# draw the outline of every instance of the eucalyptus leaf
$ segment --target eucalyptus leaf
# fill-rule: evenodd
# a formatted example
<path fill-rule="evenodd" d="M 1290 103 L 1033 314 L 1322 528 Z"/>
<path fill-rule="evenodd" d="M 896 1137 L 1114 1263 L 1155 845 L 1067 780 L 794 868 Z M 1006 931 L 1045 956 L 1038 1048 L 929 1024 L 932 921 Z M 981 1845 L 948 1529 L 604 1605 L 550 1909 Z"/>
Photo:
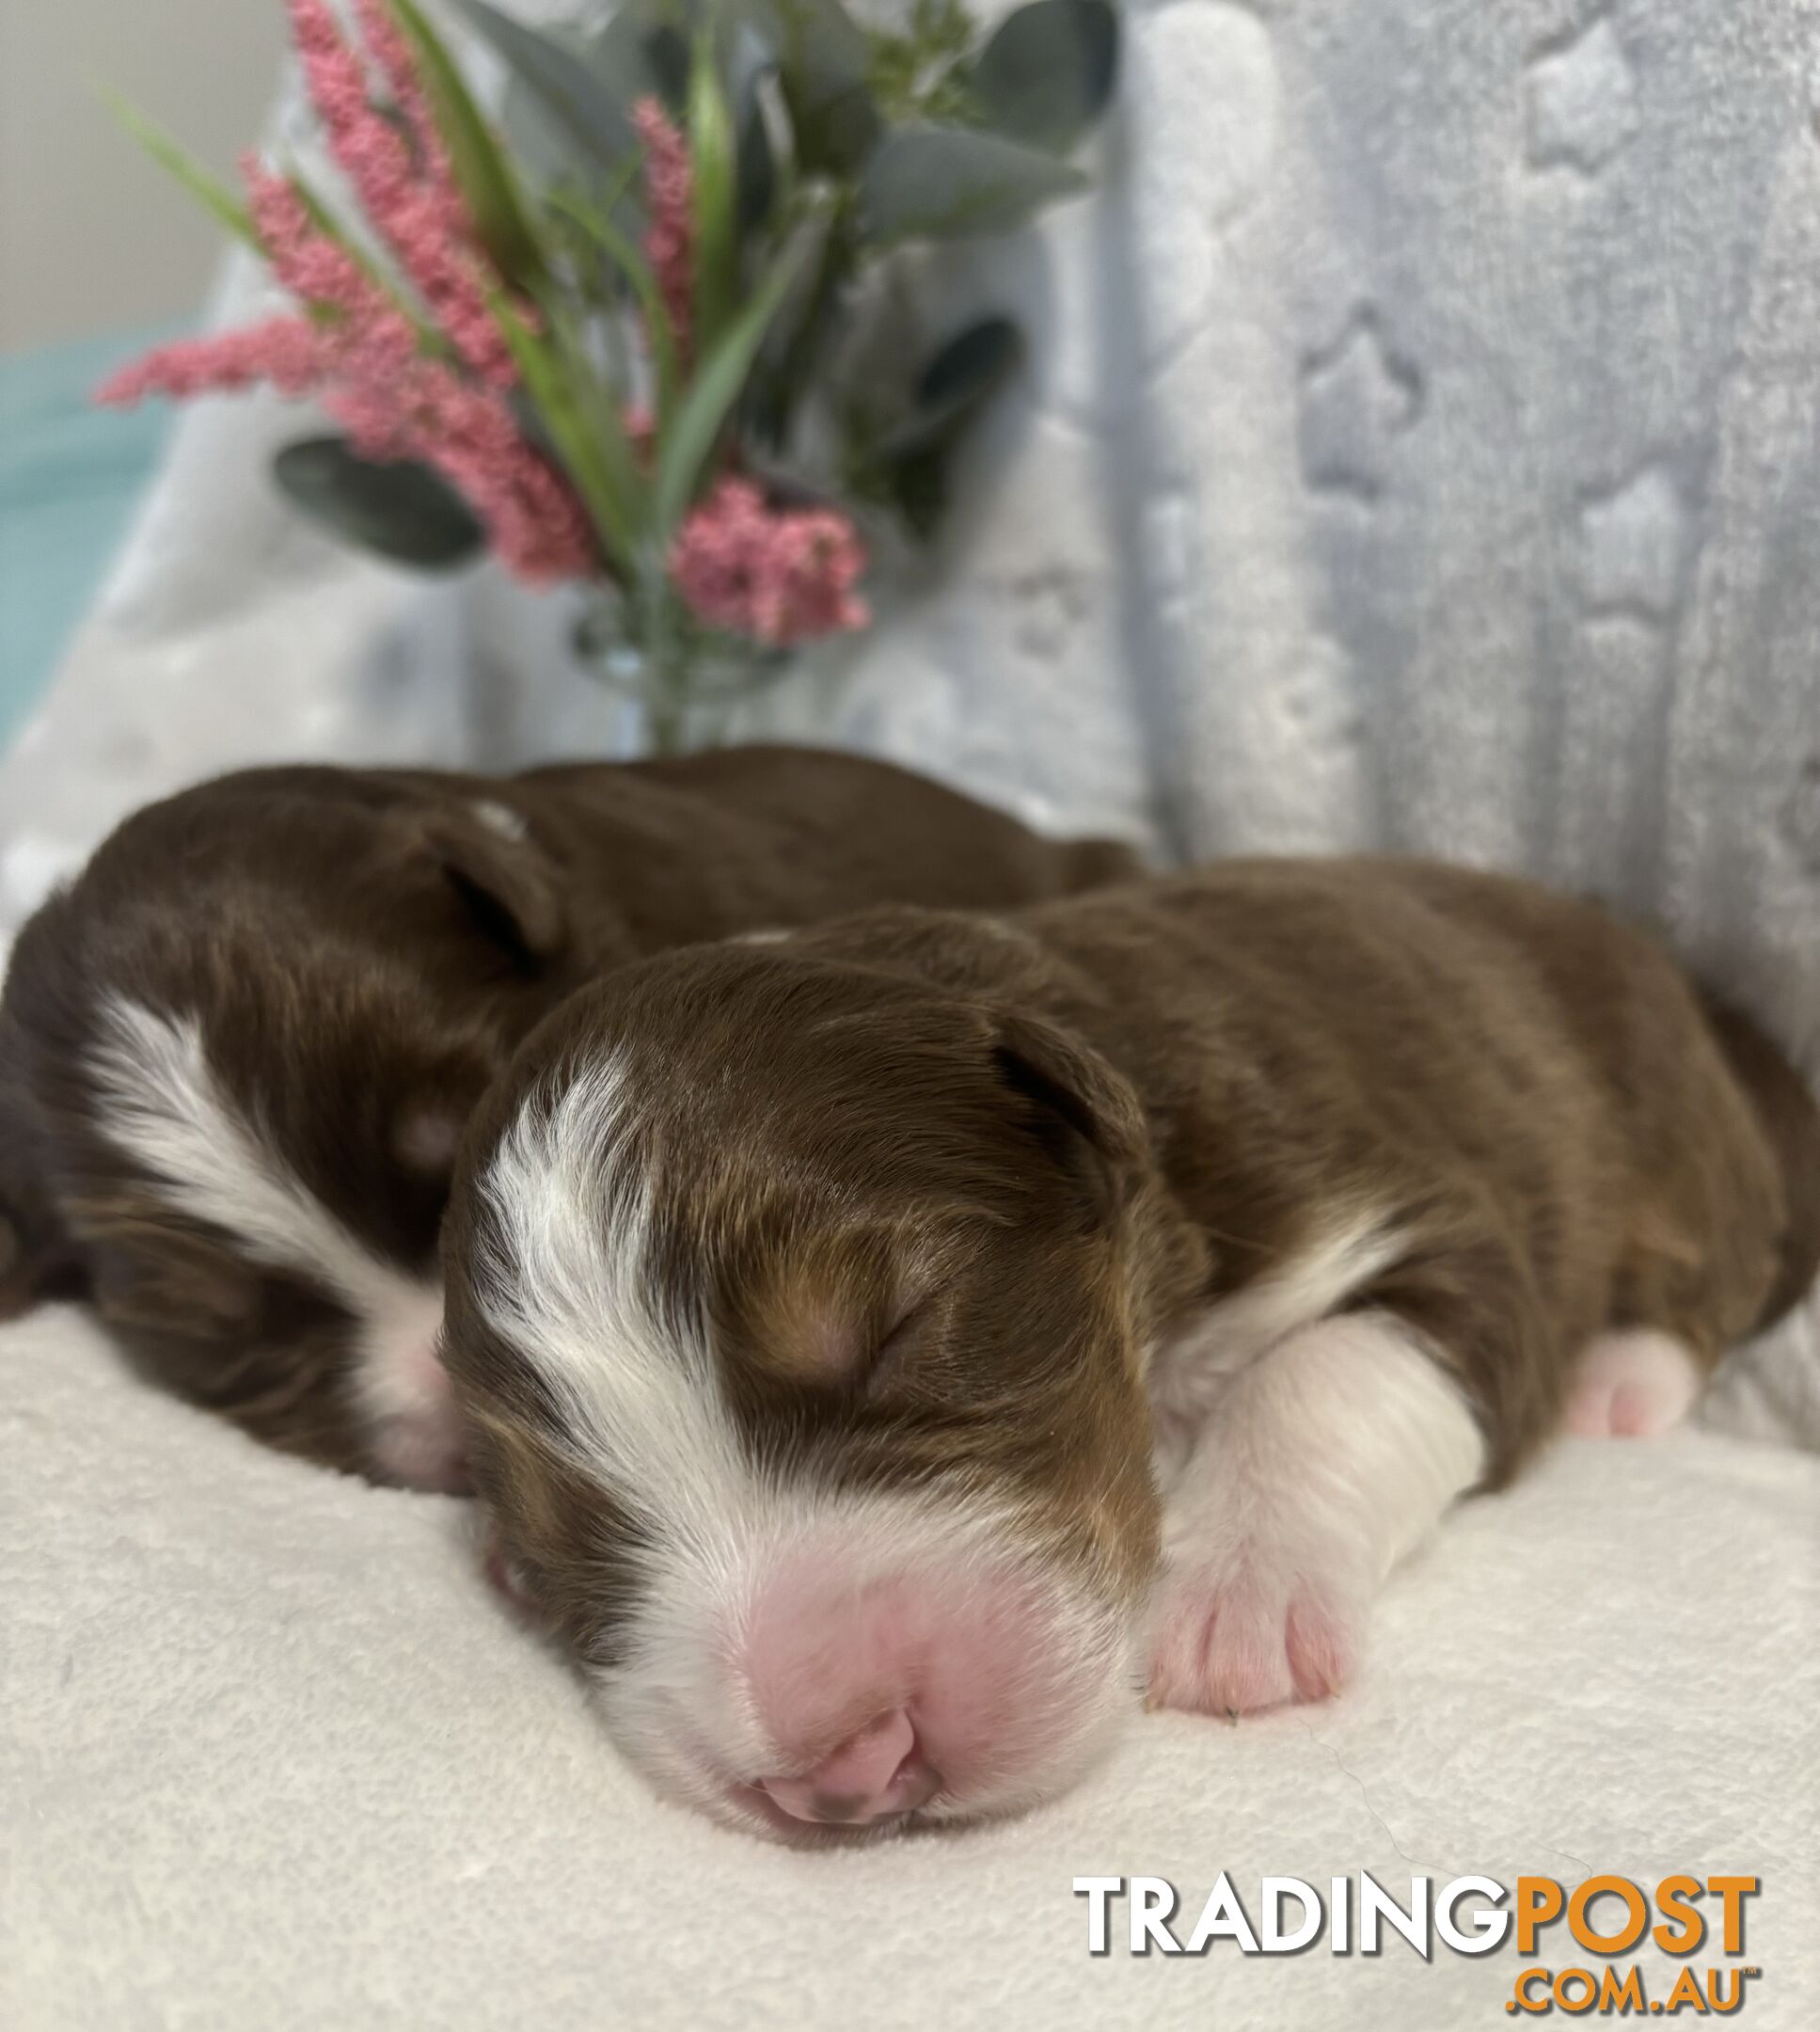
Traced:
<path fill-rule="evenodd" d="M 908 528 L 925 540 L 932 535 L 949 502 L 952 460 L 969 425 L 1022 364 L 1024 346 L 1021 333 L 1008 318 L 989 317 L 963 329 L 937 350 L 920 374 L 910 410 L 869 446 L 870 462 L 881 492 L 890 499 Z"/>
<path fill-rule="evenodd" d="M 761 227 L 769 216 L 777 194 L 779 180 L 772 142 L 761 96 L 755 91 L 749 98 L 739 121 L 736 156 L 737 220 L 741 233 L 749 233 Z"/>
<path fill-rule="evenodd" d="M 362 459 L 342 437 L 328 436 L 293 443 L 277 453 L 272 467 L 278 486 L 298 508 L 342 538 L 393 561 L 424 569 L 451 569 L 470 560 L 484 547 L 483 529 L 465 501 L 431 468 L 409 461 L 380 463 Z"/>
<path fill-rule="evenodd" d="M 522 83 L 563 131 L 573 145 L 597 167 L 612 171 L 639 144 L 621 98 L 606 85 L 585 59 L 555 36 L 536 31 L 482 0 L 451 0 L 457 10 L 507 64 L 514 80 Z"/>
<path fill-rule="evenodd" d="M 1119 17 L 1109 0 L 1034 0 L 1007 17 L 988 41 L 968 76 L 968 85 L 989 126 L 1011 139 L 1057 153 L 1069 151 L 1102 114 L 1115 89 L 1119 53 Z"/>
<path fill-rule="evenodd" d="M 866 37 L 838 0 L 724 0 L 730 9 L 753 28 L 775 53 L 800 162 L 811 171 L 845 176 L 856 171 L 878 140 L 883 125 L 867 85 L 871 51 Z"/>
<path fill-rule="evenodd" d="M 911 125 L 888 134 L 868 159 L 860 184 L 867 237 L 883 246 L 918 238 L 942 239 L 1002 231 L 1020 224 L 1042 203 L 1081 190 L 1087 181 L 1080 171 L 1054 157 L 988 133 L 959 128 Z"/>
<path fill-rule="evenodd" d="M 807 219 L 797 232 L 798 259 L 792 281 L 764 338 L 742 405 L 742 416 L 757 441 L 774 451 L 786 438 L 794 407 L 807 393 L 834 322 L 842 276 L 851 268 L 851 251 L 847 239 L 825 209 Z"/>
<path fill-rule="evenodd" d="M 1018 371 L 1025 355 L 1020 328 L 1007 318 L 996 316 L 979 321 L 953 337 L 936 351 L 920 374 L 909 412 L 878 438 L 873 450 L 878 459 L 892 461 L 952 443 L 970 421 Z"/>
<path fill-rule="evenodd" d="M 752 22 L 736 20 L 724 43 L 723 79 L 736 130 L 739 230 L 742 235 L 752 233 L 768 220 L 787 175 L 789 140 L 788 112 L 783 97 L 774 54 Z"/>
<path fill-rule="evenodd" d="M 682 0 L 625 0 L 589 40 L 589 63 L 595 75 L 627 109 L 641 97 L 657 97 L 673 116 L 686 110 L 691 62 L 691 35 L 696 24 L 696 10 Z"/>

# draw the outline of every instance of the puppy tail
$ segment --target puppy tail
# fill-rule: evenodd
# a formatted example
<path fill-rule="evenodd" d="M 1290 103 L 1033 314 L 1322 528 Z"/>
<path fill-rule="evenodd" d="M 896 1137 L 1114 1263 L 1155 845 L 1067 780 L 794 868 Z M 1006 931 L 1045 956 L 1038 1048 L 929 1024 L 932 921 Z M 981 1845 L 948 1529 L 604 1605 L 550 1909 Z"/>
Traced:
<path fill-rule="evenodd" d="M 1820 1275 L 1820 1103 L 1791 1062 L 1758 1022 L 1702 983 L 1699 992 L 1706 1018 L 1733 1073 L 1751 1105 L 1781 1171 L 1787 1213 L 1780 1246 L 1779 1272 L 1752 1333 L 1766 1330 L 1794 1308 Z"/>

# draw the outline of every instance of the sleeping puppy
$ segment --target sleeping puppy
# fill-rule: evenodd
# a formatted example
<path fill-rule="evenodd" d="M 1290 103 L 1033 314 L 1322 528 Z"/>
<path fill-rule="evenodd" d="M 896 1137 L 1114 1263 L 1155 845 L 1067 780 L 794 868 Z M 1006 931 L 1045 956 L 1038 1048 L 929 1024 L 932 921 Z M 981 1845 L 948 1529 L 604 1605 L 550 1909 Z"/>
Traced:
<path fill-rule="evenodd" d="M 693 949 L 640 964 L 573 998 L 528 1040 L 471 1126 L 446 1228 L 447 1346 L 504 1574 L 578 1658 L 623 1746 L 664 1789 L 737 1825 L 794 1837 L 1009 1812 L 1066 1786 L 1139 1700 L 1219 1714 L 1323 1695 L 1345 1681 L 1382 1580 L 1459 1495 L 1501 1485 L 1564 1420 L 1585 1430 L 1654 1432 L 1678 1416 L 1720 1352 L 1794 1302 L 1820 1259 L 1820 1118 L 1794 1073 L 1744 1019 L 1707 1008 L 1665 953 L 1589 906 L 1500 879 L 1420 864 L 1251 862 L 985 920 L 887 910 L 768 945 Z"/>
<path fill-rule="evenodd" d="M 894 767 L 827 752 L 746 747 L 677 762 L 547 769 L 499 780 L 423 772 L 265 769 L 208 783 L 131 818 L 21 933 L 0 1007 L 0 1311 L 58 1290 L 82 1290 L 147 1373 L 276 1446 L 385 1480 L 437 1488 L 461 1484 L 461 1443 L 434 1347 L 441 1311 L 435 1246 L 455 1147 L 468 1113 L 514 1044 L 562 996 L 606 967 L 683 942 L 804 923 L 872 902 L 903 898 L 961 909 L 1050 897 L 1135 870 L 1124 848 L 1045 841 L 1000 813 Z"/>

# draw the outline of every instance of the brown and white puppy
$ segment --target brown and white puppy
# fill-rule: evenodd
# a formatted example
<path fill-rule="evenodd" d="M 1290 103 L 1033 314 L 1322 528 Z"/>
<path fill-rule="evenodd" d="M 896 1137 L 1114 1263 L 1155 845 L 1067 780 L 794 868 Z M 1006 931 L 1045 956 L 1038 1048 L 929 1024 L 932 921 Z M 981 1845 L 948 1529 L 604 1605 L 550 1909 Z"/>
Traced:
<path fill-rule="evenodd" d="M 766 945 L 697 949 L 641 963 L 573 998 L 529 1040 L 472 1124 L 446 1227 L 447 1347 L 505 1569 L 580 1660 L 623 1746 L 665 1789 L 738 1825 L 785 1834 L 1004 1813 L 1065 1786 L 1139 1699 L 1219 1713 L 1322 1695 L 1346 1678 L 1380 1581 L 1458 1495 L 1504 1483 L 1565 1417 L 1598 1431 L 1650 1430 L 1673 1419 L 1720 1352 L 1796 1299 L 1820 1258 L 1820 1118 L 1794 1073 L 1744 1019 L 1709 1011 L 1665 953 L 1590 907 L 1512 881 L 1414 863 L 1243 863 L 988 920 L 889 910 Z"/>
<path fill-rule="evenodd" d="M 441 1311 L 435 1246 L 455 1147 L 468 1112 L 515 1043 L 563 994 L 607 967 L 684 942 L 797 925 L 884 899 L 967 908 L 1050 897 L 1134 870 L 1124 848 L 1044 841 L 1001 813 L 894 767 L 827 752 L 746 747 L 682 761 L 547 769 L 499 780 L 425 772 L 262 769 L 201 786 L 131 818 L 20 935 L 0 1008 L 0 1298 L 12 1310 L 74 1281 L 149 1373 L 275 1445 L 411 1485 L 458 1485 L 462 1446 L 434 1348 Z"/>

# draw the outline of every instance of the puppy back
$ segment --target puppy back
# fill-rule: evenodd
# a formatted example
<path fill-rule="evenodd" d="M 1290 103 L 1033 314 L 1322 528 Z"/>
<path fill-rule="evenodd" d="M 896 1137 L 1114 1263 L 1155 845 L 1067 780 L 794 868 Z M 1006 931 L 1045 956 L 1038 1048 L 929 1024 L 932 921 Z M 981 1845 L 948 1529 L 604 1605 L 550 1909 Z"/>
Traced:
<path fill-rule="evenodd" d="M 1695 983 L 1702 1012 L 1732 1074 L 1749 1103 L 1780 1170 L 1787 1217 L 1780 1242 L 1778 1272 L 1752 1331 L 1765 1331 L 1793 1309 L 1820 1275 L 1820 1104 L 1781 1051 L 1753 1018 L 1702 983 Z"/>

